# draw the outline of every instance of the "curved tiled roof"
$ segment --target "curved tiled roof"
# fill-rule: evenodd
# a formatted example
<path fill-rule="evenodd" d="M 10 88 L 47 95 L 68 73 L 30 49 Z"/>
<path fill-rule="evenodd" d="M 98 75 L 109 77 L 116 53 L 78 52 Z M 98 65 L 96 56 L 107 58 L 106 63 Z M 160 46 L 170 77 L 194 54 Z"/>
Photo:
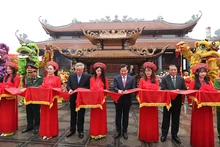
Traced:
<path fill-rule="evenodd" d="M 182 41 L 187 42 L 190 47 L 193 48 L 194 46 L 194 42 L 199 40 L 197 40 L 188 38 L 176 38 L 164 39 L 159 38 L 155 39 L 138 39 L 136 42 L 135 47 L 141 47 L 150 48 L 153 46 L 157 48 L 162 48 L 167 45 L 169 44 L 170 45 L 169 49 L 176 49 L 175 44 L 182 40 Z M 59 39 L 55 40 L 48 40 L 40 42 L 35 42 L 38 46 L 41 49 L 45 48 L 45 44 L 49 43 L 62 49 L 71 48 L 77 49 L 80 48 L 95 48 L 97 47 L 93 45 L 87 40 L 80 41 L 72 40 L 64 40 Z M 111 48 L 116 48 L 120 49 L 121 47 L 119 46 L 117 47 L 113 47 Z"/>
<path fill-rule="evenodd" d="M 133 30 L 137 28 L 143 28 L 145 25 L 145 30 L 183 30 L 185 29 L 189 31 L 189 32 L 193 30 L 191 29 L 196 25 L 200 18 L 201 18 L 202 14 L 199 17 L 194 20 L 190 21 L 186 23 L 172 23 L 161 20 L 162 21 L 152 20 L 154 21 L 149 21 L 129 22 L 120 22 L 100 23 L 94 23 L 90 22 L 80 23 L 72 23 L 67 25 L 59 26 L 53 26 L 45 24 L 39 19 L 40 22 L 47 33 L 50 32 L 81 32 L 81 29 L 85 30 L 89 30 L 93 31 L 110 29 L 121 30 L 119 29 L 128 30 Z"/>

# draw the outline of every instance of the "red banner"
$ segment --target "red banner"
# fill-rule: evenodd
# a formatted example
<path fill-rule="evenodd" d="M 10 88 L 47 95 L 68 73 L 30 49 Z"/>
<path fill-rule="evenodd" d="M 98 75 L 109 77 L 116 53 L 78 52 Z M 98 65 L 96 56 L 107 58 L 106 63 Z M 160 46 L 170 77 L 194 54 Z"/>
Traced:
<path fill-rule="evenodd" d="M 171 93 L 179 94 L 186 95 L 195 95 L 196 94 L 198 90 L 165 90 L 168 91 Z"/>
<path fill-rule="evenodd" d="M 191 98 L 197 103 L 198 107 L 199 108 L 203 106 L 220 106 L 220 91 L 216 92 L 201 91 L 197 91 L 196 95 L 194 96 L 189 97 Z"/>
<path fill-rule="evenodd" d="M 78 88 L 73 91 L 69 93 L 71 94 L 71 95 L 77 92 L 81 92 L 90 91 L 90 89 L 82 88 Z"/>
<path fill-rule="evenodd" d="M 11 94 L 13 95 L 17 95 L 21 93 L 21 89 L 19 88 L 5 88 L 5 92 L 6 91 Z"/>
<path fill-rule="evenodd" d="M 168 91 L 158 90 L 159 91 L 145 90 L 140 90 L 138 93 L 137 98 L 140 104 L 140 108 L 144 106 L 165 106 L 169 109 L 171 106 L 171 101 L 170 96 Z"/>
<path fill-rule="evenodd" d="M 63 92 L 59 89 L 53 88 L 54 89 L 48 88 L 31 87 L 28 88 L 20 94 L 18 94 L 25 97 L 25 104 L 37 104 L 50 105 L 50 107 L 52 107 L 54 99 L 57 98 L 61 98 L 61 97 L 68 101 L 70 94 Z"/>
<path fill-rule="evenodd" d="M 81 108 L 98 108 L 102 109 L 102 105 L 105 101 L 105 96 L 103 91 L 84 91 L 80 90 L 79 92 L 78 90 L 77 96 L 76 107 L 76 111 L 77 111 Z"/>
<path fill-rule="evenodd" d="M 139 88 L 131 89 L 132 90 L 127 90 L 120 94 L 120 93 L 111 92 L 107 90 L 99 91 L 92 91 L 88 89 L 80 88 L 79 88 L 70 93 L 72 94 L 76 92 L 78 93 L 77 96 L 76 107 L 76 111 L 77 111 L 81 108 L 98 108 L 102 109 L 102 104 L 103 104 L 105 100 L 105 96 L 108 94 L 116 103 L 118 101 L 119 97 L 123 95 L 124 94 L 130 94 L 136 92 L 140 90 Z"/>
<path fill-rule="evenodd" d="M 24 92 L 21 92 L 19 88 L 5 88 L 1 87 L 0 90 L 0 101 L 2 97 L 10 98 L 15 98 L 15 95 L 20 95 L 24 96 L 27 104 L 33 103 L 34 104 L 43 104 L 52 106 L 54 98 L 59 98 L 61 97 L 68 101 L 70 95 L 74 93 L 78 92 L 77 103 L 77 111 L 81 108 L 98 108 L 96 107 L 102 108 L 102 105 L 105 100 L 105 97 L 107 93 L 116 103 L 120 96 L 124 94 L 128 94 L 138 92 L 137 96 L 140 103 L 140 107 L 145 106 L 165 106 L 170 107 L 170 99 L 174 99 L 178 94 L 187 95 L 198 103 L 198 107 L 207 106 L 220 106 L 220 91 L 214 92 L 203 91 L 193 90 L 160 90 L 156 91 L 150 90 L 145 90 L 138 88 L 133 89 L 124 91 L 122 94 L 111 92 L 107 90 L 99 91 L 90 91 L 89 89 L 79 88 L 71 92 L 71 94 L 67 93 L 63 92 L 59 89 L 55 88 L 51 89 L 47 88 L 31 87 L 27 88 Z"/>
<path fill-rule="evenodd" d="M 171 99 L 175 99 L 178 94 L 184 95 L 195 96 L 198 90 L 162 90 L 165 91 L 169 92 L 170 97 Z"/>
<path fill-rule="evenodd" d="M 132 89 L 128 90 L 122 92 L 124 93 L 119 93 L 113 92 L 106 90 L 102 90 L 106 93 L 104 94 L 108 94 L 117 104 L 117 102 L 120 96 L 122 96 L 124 94 L 130 94 L 138 91 L 142 89 L 138 88 L 134 88 L 136 89 Z"/>
<path fill-rule="evenodd" d="M 15 94 L 16 95 L 20 93 L 20 89 L 18 88 L 0 88 L 0 101 L 2 97 L 5 97 L 7 99 L 11 99 L 16 98 Z"/>
<path fill-rule="evenodd" d="M 55 96 L 58 96 L 62 98 L 67 101 L 69 101 L 69 98 L 71 94 L 70 94 L 66 92 L 61 91 L 61 89 L 57 88 L 52 88 L 53 92 L 54 97 Z"/>

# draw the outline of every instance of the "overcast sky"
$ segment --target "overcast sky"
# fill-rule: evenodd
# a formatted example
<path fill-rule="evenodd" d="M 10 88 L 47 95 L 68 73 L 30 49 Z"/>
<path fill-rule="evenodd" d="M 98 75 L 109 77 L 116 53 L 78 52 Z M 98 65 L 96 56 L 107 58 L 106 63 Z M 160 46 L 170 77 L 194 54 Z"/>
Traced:
<path fill-rule="evenodd" d="M 176 23 L 184 23 L 191 19 L 192 14 L 200 14 L 199 11 L 202 11 L 203 15 L 191 34 L 190 32 L 188 36 L 195 39 L 204 39 L 206 35 L 206 28 L 211 26 L 211 34 L 214 35 L 214 31 L 220 28 L 219 14 L 220 10 L 220 0 L 210 0 L 208 1 L 194 0 L 146 0 L 85 0 L 1 0 L 0 17 L 0 42 L 6 43 L 10 48 L 10 53 L 15 53 L 17 49 L 20 45 L 15 36 L 16 30 L 19 30 L 19 35 L 24 33 L 28 35 L 28 39 L 35 41 L 43 41 L 48 39 L 49 37 L 43 29 L 38 20 L 38 16 L 42 16 L 42 19 L 47 19 L 48 23 L 53 26 L 68 25 L 75 17 L 78 21 L 87 22 L 90 20 L 105 18 L 105 16 L 110 16 L 112 20 L 116 14 L 120 20 L 125 14 L 129 17 L 150 20 L 157 19 L 158 16 L 162 16 L 165 21 Z"/>

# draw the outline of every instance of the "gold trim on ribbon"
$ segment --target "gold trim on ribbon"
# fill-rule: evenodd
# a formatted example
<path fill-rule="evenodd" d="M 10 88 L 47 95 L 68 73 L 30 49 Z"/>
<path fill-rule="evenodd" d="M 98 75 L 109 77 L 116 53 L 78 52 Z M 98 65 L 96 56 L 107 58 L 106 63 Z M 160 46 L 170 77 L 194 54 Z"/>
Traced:
<path fill-rule="evenodd" d="M 198 105 L 198 109 L 199 108 L 203 106 L 210 106 L 211 107 L 220 106 L 220 102 L 202 102 Z"/>
<path fill-rule="evenodd" d="M 102 105 L 105 103 L 107 96 L 105 95 L 103 99 L 101 104 L 91 105 L 81 105 L 74 110 L 78 111 L 82 108 L 100 108 L 102 111 L 103 109 Z"/>
<path fill-rule="evenodd" d="M 140 97 L 138 96 L 136 96 L 136 98 L 138 101 L 140 105 L 139 108 L 146 106 L 148 107 L 153 106 L 158 106 L 156 107 L 161 106 L 167 106 L 165 107 L 169 110 L 171 106 L 171 102 L 168 106 L 167 103 L 149 103 L 143 102 L 145 103 L 140 103 Z"/>
<path fill-rule="evenodd" d="M 24 103 L 25 105 L 32 104 L 36 104 L 49 105 L 49 107 L 50 109 L 53 105 L 54 99 L 58 98 L 57 99 L 63 98 L 58 95 L 57 95 L 53 97 L 52 102 L 52 103 L 44 101 L 30 101 L 26 102 L 26 99 L 24 99 Z"/>
<path fill-rule="evenodd" d="M 0 101 L 1 99 L 2 98 L 6 98 L 8 100 L 15 99 L 17 97 L 15 95 L 9 94 L 1 94 L 0 97 Z"/>
<path fill-rule="evenodd" d="M 41 101 L 28 101 L 27 103 L 25 99 L 24 104 L 26 105 L 33 104 L 37 104 L 50 105 L 50 103 L 49 102 Z"/>
<path fill-rule="evenodd" d="M 190 96 L 191 99 L 196 102 L 197 106 L 197 108 L 200 108 L 204 106 L 210 106 L 211 107 L 220 106 L 220 102 L 203 102 L 199 103 L 197 98 L 193 96 Z"/>
<path fill-rule="evenodd" d="M 101 108 L 99 109 L 103 110 L 103 108 L 101 104 L 98 104 L 94 105 L 81 105 L 75 109 L 77 110 L 75 111 L 78 111 L 82 108 Z"/>
<path fill-rule="evenodd" d="M 149 107 L 150 106 L 166 106 L 169 111 L 170 106 L 171 108 L 171 104 L 169 105 L 167 105 L 167 103 L 141 103 L 139 107 L 140 108 L 145 106 Z"/>
<path fill-rule="evenodd" d="M 105 103 L 107 96 L 104 96 L 103 100 L 102 101 L 102 105 Z"/>

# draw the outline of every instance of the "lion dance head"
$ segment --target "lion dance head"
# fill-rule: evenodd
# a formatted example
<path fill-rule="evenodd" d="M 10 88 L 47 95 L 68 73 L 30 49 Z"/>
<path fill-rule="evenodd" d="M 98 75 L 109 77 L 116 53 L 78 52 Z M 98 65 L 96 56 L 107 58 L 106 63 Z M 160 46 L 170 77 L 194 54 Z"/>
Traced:
<path fill-rule="evenodd" d="M 191 79 L 194 79 L 194 75 L 192 72 L 192 68 L 196 65 L 200 63 L 207 63 L 210 69 L 207 74 L 207 78 L 208 77 L 210 81 L 214 81 L 219 75 L 220 60 L 220 53 L 218 52 L 220 43 L 219 41 L 215 41 L 201 40 L 202 41 L 197 41 L 194 43 L 194 47 L 195 47 L 192 51 L 186 42 L 182 41 L 176 44 L 176 50 L 177 52 L 181 52 L 186 59 L 190 62 L 190 75 Z"/>
<path fill-rule="evenodd" d="M 39 59 L 38 61 L 39 51 L 40 51 L 38 47 L 35 43 L 27 43 L 29 44 L 23 43 L 17 50 L 18 54 L 19 52 L 18 59 L 18 64 L 19 70 L 18 68 L 18 73 L 21 77 L 21 87 L 23 86 L 24 82 L 24 77 L 26 76 L 27 72 L 27 67 L 28 65 L 33 66 L 37 68 L 39 68 Z"/>

